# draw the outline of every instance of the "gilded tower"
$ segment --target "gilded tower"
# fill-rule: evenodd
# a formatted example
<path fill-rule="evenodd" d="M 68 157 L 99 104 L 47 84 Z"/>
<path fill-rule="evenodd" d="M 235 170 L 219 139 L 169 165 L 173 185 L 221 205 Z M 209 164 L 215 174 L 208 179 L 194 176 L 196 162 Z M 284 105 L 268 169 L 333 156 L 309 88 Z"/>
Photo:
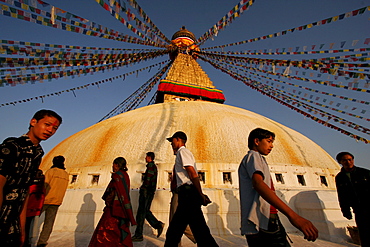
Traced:
<path fill-rule="evenodd" d="M 195 44 L 195 35 L 183 27 L 173 35 L 170 47 L 172 51 L 170 57 L 173 63 L 165 79 L 160 81 L 157 93 L 157 98 L 156 103 L 160 103 L 172 101 L 208 101 L 220 103 L 224 102 L 225 98 L 221 90 L 215 88 L 212 82 L 208 76 L 197 62 L 194 52 L 198 50 L 198 48 Z"/>

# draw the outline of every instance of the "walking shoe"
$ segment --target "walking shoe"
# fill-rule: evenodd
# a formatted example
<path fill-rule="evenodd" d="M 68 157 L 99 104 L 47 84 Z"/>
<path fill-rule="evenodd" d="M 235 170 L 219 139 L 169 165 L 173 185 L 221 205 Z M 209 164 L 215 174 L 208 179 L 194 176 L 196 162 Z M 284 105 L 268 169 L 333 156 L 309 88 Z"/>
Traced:
<path fill-rule="evenodd" d="M 161 222 L 160 225 L 160 227 L 156 230 L 158 231 L 157 236 L 157 238 L 159 238 L 163 231 L 165 223 Z"/>
<path fill-rule="evenodd" d="M 143 241 L 143 236 L 133 236 L 132 239 L 133 242 L 139 242 Z"/>

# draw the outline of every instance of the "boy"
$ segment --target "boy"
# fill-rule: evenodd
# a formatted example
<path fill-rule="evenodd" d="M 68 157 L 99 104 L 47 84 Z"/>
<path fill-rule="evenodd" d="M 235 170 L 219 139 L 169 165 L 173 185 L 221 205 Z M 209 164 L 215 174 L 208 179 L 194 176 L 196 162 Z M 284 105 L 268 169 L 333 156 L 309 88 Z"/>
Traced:
<path fill-rule="evenodd" d="M 267 155 L 272 151 L 275 134 L 265 129 L 259 128 L 252 130 L 248 138 L 248 146 L 250 150 L 241 162 L 238 170 L 241 213 L 241 234 L 245 235 L 249 246 L 290 246 L 286 238 L 286 232 L 279 219 L 276 211 L 279 210 L 288 217 L 289 221 L 304 234 L 304 238 L 310 241 L 315 241 L 318 236 L 318 231 L 312 223 L 300 216 L 276 196 L 268 165 L 263 155 Z"/>
<path fill-rule="evenodd" d="M 27 133 L 17 138 L 7 138 L 0 146 L 0 237 L 2 246 L 22 246 L 25 240 L 26 205 L 27 205 L 29 187 L 35 176 L 41 162 L 41 159 L 44 153 L 40 144 L 41 141 L 46 140 L 54 134 L 62 122 L 62 118 L 56 113 L 50 110 L 41 110 L 35 113 L 29 124 L 29 129 Z"/>

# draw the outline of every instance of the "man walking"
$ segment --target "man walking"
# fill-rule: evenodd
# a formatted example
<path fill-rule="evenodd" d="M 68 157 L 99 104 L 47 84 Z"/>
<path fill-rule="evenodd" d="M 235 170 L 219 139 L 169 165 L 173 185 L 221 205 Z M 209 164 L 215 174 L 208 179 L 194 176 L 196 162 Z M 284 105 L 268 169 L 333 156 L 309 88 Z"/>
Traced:
<path fill-rule="evenodd" d="M 370 203 L 370 170 L 364 168 L 358 167 L 354 165 L 354 155 L 348 152 L 342 152 L 336 155 L 337 162 L 342 165 L 341 171 L 337 174 L 335 178 L 339 202 L 342 213 L 344 217 L 350 220 L 352 217 L 351 208 L 353 209 L 355 216 L 355 220 L 359 231 L 361 246 L 370 247 L 370 213 L 369 209 Z"/>
<path fill-rule="evenodd" d="M 26 207 L 28 198 L 28 193 L 29 187 L 35 176 L 41 162 L 41 159 L 44 153 L 42 148 L 40 142 L 48 139 L 55 133 L 62 122 L 62 118 L 56 113 L 50 110 L 40 110 L 34 114 L 29 124 L 29 129 L 27 133 L 18 138 L 7 138 L 0 146 L 0 237 L 1 245 L 10 247 L 14 246 L 18 247 L 24 244 L 25 238 Z"/>
<path fill-rule="evenodd" d="M 186 133 L 179 131 L 167 139 L 171 144 L 173 151 L 176 156 L 172 179 L 176 179 L 175 183 L 178 196 L 178 206 L 175 212 L 167 230 L 166 235 L 165 247 L 177 247 L 188 224 L 192 232 L 197 243 L 200 247 L 204 246 L 209 247 L 218 246 L 211 234 L 204 217 L 203 213 L 201 209 L 201 205 L 206 206 L 211 202 L 207 196 L 202 191 L 194 157 L 192 153 L 185 146 L 187 139 Z"/>
<path fill-rule="evenodd" d="M 53 158 L 53 164 L 51 168 L 45 173 L 45 185 L 46 193 L 44 204 L 42 211 L 45 212 L 45 217 L 44 224 L 36 247 L 45 247 L 52 231 L 57 212 L 59 207 L 62 203 L 68 184 L 69 178 L 68 174 L 65 170 L 64 162 L 65 158 L 62 156 L 57 156 Z"/>
<path fill-rule="evenodd" d="M 151 204 L 155 194 L 157 182 L 157 168 L 154 162 L 155 154 L 152 152 L 148 152 L 145 159 L 147 163 L 145 173 L 143 177 L 143 182 L 140 188 L 139 195 L 139 204 L 137 213 L 136 218 L 137 225 L 135 233 L 133 237 L 132 236 L 132 241 L 136 242 L 143 241 L 143 230 L 144 220 L 146 219 L 153 228 L 157 229 L 157 239 L 161 235 L 163 231 L 164 223 L 160 221 L 154 216 L 150 210 Z"/>

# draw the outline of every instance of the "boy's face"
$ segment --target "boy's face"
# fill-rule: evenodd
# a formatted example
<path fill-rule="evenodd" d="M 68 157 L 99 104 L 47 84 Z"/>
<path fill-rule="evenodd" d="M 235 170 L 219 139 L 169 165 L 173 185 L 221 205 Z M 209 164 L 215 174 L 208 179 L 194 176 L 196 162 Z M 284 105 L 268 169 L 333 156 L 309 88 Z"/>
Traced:
<path fill-rule="evenodd" d="M 60 124 L 59 120 L 54 117 L 50 116 L 45 116 L 45 117 L 37 121 L 36 119 L 31 119 L 30 124 L 32 127 L 30 128 L 29 135 L 30 139 L 34 142 L 34 141 L 38 142 L 49 139 L 52 135 L 54 135 L 58 128 Z"/>
<path fill-rule="evenodd" d="M 253 150 L 258 152 L 263 155 L 267 155 L 272 151 L 274 139 L 273 137 L 268 137 L 270 138 L 265 138 L 261 140 L 260 140 L 257 138 L 255 139 L 254 148 Z"/>

